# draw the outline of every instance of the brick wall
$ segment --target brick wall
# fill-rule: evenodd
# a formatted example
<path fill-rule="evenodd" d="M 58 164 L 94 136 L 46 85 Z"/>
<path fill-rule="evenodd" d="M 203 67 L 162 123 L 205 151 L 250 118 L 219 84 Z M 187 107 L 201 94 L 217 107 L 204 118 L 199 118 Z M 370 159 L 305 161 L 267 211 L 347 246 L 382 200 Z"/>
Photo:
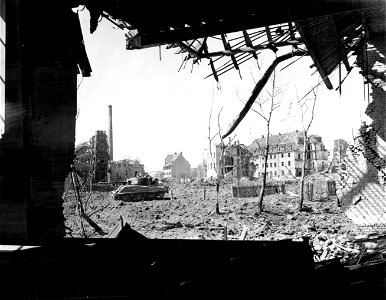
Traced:
<path fill-rule="evenodd" d="M 340 170 L 340 175 L 341 179 L 338 183 L 338 195 L 340 199 L 342 208 L 355 224 L 367 226 L 386 226 L 386 84 L 385 79 L 386 63 L 385 58 L 386 54 L 385 39 L 384 33 L 368 39 L 368 44 L 364 43 L 357 51 L 357 63 L 368 85 L 369 91 L 369 103 L 365 112 L 372 120 L 371 124 L 362 123 L 355 135 L 354 143 L 349 146 L 347 154 L 343 161 L 346 167 L 346 170 Z"/>

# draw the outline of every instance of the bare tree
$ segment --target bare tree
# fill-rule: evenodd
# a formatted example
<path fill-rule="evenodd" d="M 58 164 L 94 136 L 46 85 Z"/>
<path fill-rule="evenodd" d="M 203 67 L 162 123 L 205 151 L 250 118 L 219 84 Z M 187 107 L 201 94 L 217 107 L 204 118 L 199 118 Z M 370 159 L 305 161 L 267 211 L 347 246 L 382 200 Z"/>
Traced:
<path fill-rule="evenodd" d="M 302 210 L 304 199 L 304 184 L 306 176 L 305 172 L 306 168 L 306 164 L 309 162 L 308 157 L 310 141 L 309 140 L 308 132 L 313 121 L 314 117 L 315 107 L 317 96 L 317 94 L 314 89 L 312 90 L 314 97 L 311 99 L 306 98 L 303 102 L 303 100 L 298 98 L 298 104 L 300 107 L 301 113 L 301 117 L 303 133 L 303 149 L 300 149 L 303 153 L 302 167 L 300 183 L 299 208 L 297 209 Z M 312 101 L 311 115 L 308 123 L 305 127 L 305 117 L 309 108 L 307 104 L 308 101 Z"/>
<path fill-rule="evenodd" d="M 225 148 L 221 134 L 220 121 L 220 115 L 222 111 L 223 108 L 220 109 L 217 119 L 218 119 L 218 132 L 213 136 L 211 136 L 211 120 L 213 109 L 213 100 L 214 96 L 212 94 L 212 101 L 211 108 L 209 116 L 208 132 L 209 148 L 210 158 L 211 160 L 217 176 L 216 181 L 216 203 L 215 210 L 216 214 L 220 214 L 219 205 L 219 189 L 220 183 L 219 179 L 220 173 L 220 169 L 217 165 L 217 160 L 218 162 L 218 166 L 220 166 L 220 161 L 222 161 Z M 213 154 L 212 149 L 212 145 L 213 141 L 218 134 L 220 138 L 220 157 L 217 157 L 217 147 L 215 144 L 215 157 Z"/>
<path fill-rule="evenodd" d="M 270 149 L 270 129 L 273 112 L 280 107 L 280 101 L 277 100 L 277 96 L 282 92 L 280 87 L 276 87 L 276 72 L 274 69 L 272 72 L 272 86 L 271 91 L 267 91 L 268 97 L 265 98 L 257 97 L 257 101 L 255 103 L 255 107 L 257 104 L 257 109 L 251 108 L 251 110 L 258 114 L 265 122 L 266 131 L 265 143 L 259 148 L 263 148 L 264 164 L 263 171 L 262 176 L 263 174 L 262 184 L 259 196 L 258 207 L 260 212 L 264 211 L 263 210 L 263 203 L 264 195 L 267 183 L 267 165 L 268 157 Z M 269 104 L 267 108 L 265 108 L 265 103 Z"/>

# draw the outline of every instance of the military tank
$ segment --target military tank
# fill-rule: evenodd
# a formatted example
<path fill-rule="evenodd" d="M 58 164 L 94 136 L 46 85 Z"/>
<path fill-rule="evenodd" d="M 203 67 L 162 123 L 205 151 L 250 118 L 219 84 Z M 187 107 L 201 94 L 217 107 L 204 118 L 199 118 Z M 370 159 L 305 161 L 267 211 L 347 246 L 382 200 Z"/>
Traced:
<path fill-rule="evenodd" d="M 156 182 L 147 180 L 144 178 L 131 178 L 125 184 L 120 186 L 119 188 L 112 192 L 112 196 L 114 200 L 120 200 L 132 202 L 142 201 L 156 199 L 162 199 L 167 192 L 169 191 L 167 186 Z"/>

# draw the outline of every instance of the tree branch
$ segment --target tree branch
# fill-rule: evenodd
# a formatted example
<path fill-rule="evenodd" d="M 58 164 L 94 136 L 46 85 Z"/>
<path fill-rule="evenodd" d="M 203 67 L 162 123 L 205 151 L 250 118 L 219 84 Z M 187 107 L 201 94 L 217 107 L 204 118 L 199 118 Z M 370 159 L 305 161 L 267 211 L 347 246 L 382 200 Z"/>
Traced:
<path fill-rule="evenodd" d="M 224 139 L 231 134 L 235 130 L 239 124 L 244 118 L 252 106 L 258 96 L 264 87 L 277 65 L 282 62 L 295 56 L 300 56 L 305 54 L 305 52 L 297 50 L 283 55 L 276 58 L 257 83 L 254 88 L 251 95 L 246 104 L 229 128 L 223 136 Z"/>

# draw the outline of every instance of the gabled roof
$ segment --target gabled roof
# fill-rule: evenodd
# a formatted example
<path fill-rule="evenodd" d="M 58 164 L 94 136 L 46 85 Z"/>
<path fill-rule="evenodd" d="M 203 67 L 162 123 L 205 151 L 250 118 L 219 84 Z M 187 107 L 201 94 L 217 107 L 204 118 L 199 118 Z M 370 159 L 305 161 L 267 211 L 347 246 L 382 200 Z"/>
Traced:
<path fill-rule="evenodd" d="M 177 153 L 173 154 L 170 154 L 166 156 L 165 161 L 165 166 L 168 166 L 174 163 L 174 161 L 178 158 L 181 153 L 177 154 Z"/>
<path fill-rule="evenodd" d="M 303 138 L 304 131 L 295 131 L 293 132 L 275 135 L 271 135 L 269 139 L 269 145 L 271 146 L 290 145 L 294 145 L 303 144 L 303 142 L 302 141 L 298 142 L 298 137 Z M 249 148 L 251 152 L 255 152 L 257 150 L 255 149 L 264 148 L 266 145 L 266 137 L 262 138 L 256 139 L 252 142 Z M 320 143 L 323 141 L 322 140 L 321 136 L 313 134 L 308 134 L 309 139 L 310 143 Z"/>

